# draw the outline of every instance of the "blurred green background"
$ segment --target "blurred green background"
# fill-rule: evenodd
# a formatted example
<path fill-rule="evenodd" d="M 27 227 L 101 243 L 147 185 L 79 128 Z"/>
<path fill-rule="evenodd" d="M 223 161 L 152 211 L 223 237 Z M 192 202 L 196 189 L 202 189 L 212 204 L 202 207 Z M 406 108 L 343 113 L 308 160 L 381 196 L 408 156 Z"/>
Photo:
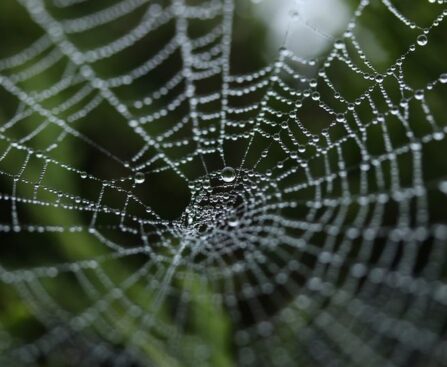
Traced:
<path fill-rule="evenodd" d="M 214 295 L 220 292 L 203 282 L 204 275 L 183 268 L 183 280 L 176 279 L 171 286 L 189 295 L 186 326 L 178 331 L 175 308 L 185 300 L 167 297 L 157 312 L 152 334 L 138 333 L 142 316 L 141 311 L 155 300 L 150 278 L 166 272 L 175 255 L 178 238 L 161 238 L 160 231 L 181 216 L 192 197 L 187 183 L 161 161 L 141 170 L 146 174 L 145 184 L 134 186 L 135 163 L 130 160 L 143 147 L 143 140 L 129 128 L 128 120 L 103 100 L 88 115 L 75 120 L 72 116 L 96 100 L 97 92 L 89 89 L 78 67 L 51 47 L 30 62 L 15 68 L 1 67 L 0 75 L 12 78 L 18 88 L 33 98 L 39 98 L 39 92 L 52 86 L 65 76 L 74 76 L 73 85 L 39 102 L 46 110 L 113 154 L 116 160 L 83 140 L 65 134 L 63 129 L 33 111 L 12 126 L 7 125 L 17 113 L 28 109 L 10 89 L 0 87 L 0 194 L 0 263 L 4 275 L 0 284 L 0 352 L 10 362 L 9 348 L 35 340 L 48 332 L 42 318 L 59 330 L 70 330 L 61 321 L 70 314 L 77 315 L 103 297 L 108 303 L 103 314 L 81 333 L 75 333 L 53 351 L 38 358 L 37 366 L 78 365 L 94 346 L 103 347 L 126 363 L 137 366 L 146 358 L 154 366 L 234 366 L 239 358 L 235 334 L 239 328 L 253 324 L 254 315 L 246 315 L 235 325 L 229 312 Z M 316 60 L 314 67 L 294 65 L 307 79 L 316 78 L 321 99 L 335 111 L 343 111 L 343 105 L 316 74 L 336 39 L 343 39 L 344 30 L 359 1 L 320 1 L 303 7 L 309 12 L 299 13 L 301 1 L 238 0 L 235 4 L 231 46 L 230 70 L 232 75 L 252 73 L 274 62 L 284 41 L 283 32 L 290 32 L 285 46 Z M 102 205 L 121 211 L 129 191 L 166 222 L 146 227 L 152 250 L 162 257 L 147 269 L 148 254 L 143 251 L 110 259 L 111 252 L 94 233 L 88 231 L 98 196 L 104 188 Z M 384 84 L 394 106 L 409 100 L 409 124 L 417 137 L 423 137 L 431 129 L 418 102 L 413 98 L 414 91 L 425 87 L 446 71 L 445 52 L 447 33 L 444 23 L 430 31 L 428 44 L 407 55 L 401 70 L 410 89 L 402 96 L 395 78 L 386 75 Z M 383 2 L 374 0 L 357 20 L 356 38 L 365 55 L 379 73 L 384 73 L 412 45 L 422 29 L 408 27 L 387 9 Z M 113 90 L 133 114 L 144 117 L 161 109 L 182 92 L 184 84 L 180 83 L 166 95 L 145 107 L 133 102 L 149 95 L 182 69 L 182 59 L 178 50 L 163 63 L 145 76 Z M 177 32 L 172 19 L 116 56 L 90 63 L 99 77 L 109 79 L 135 67 L 154 55 L 168 43 Z M 0 4 L 0 61 L 19 52 L 45 34 L 16 0 L 2 0 Z M 447 143 L 443 139 L 423 145 L 423 175 L 428 197 L 430 223 L 446 223 L 445 196 L 438 188 L 438 183 L 447 177 L 447 165 L 443 156 Z M 127 250 L 144 246 L 137 218 L 155 218 L 133 200 L 125 210 L 128 216 L 123 220 L 114 212 L 99 214 L 94 225 L 100 235 Z M 166 1 L 150 1 L 126 15 L 95 29 L 66 35 L 82 51 L 100 47 L 126 34 L 141 21 L 146 9 L 154 5 L 169 6 Z M 354 102 L 372 83 L 338 61 L 324 69 L 347 102 Z M 401 0 L 392 2 L 404 15 L 425 29 L 446 5 Z M 54 18 L 66 22 L 118 3 L 114 0 L 91 0 L 68 7 L 58 7 L 49 0 L 45 4 Z M 306 129 L 318 137 L 335 118 L 307 98 L 297 113 Z M 434 90 L 425 90 L 425 98 L 439 127 L 443 128 L 446 122 L 445 105 L 447 86 L 438 84 Z M 152 137 L 158 137 L 188 114 L 188 104 L 184 104 L 156 123 L 141 126 Z M 360 156 L 354 143 L 343 145 L 352 188 L 358 186 Z M 221 15 L 209 20 L 191 19 L 188 31 L 192 39 L 205 34 L 221 24 Z M 225 157 L 231 166 L 239 166 L 248 141 L 225 142 Z M 394 148 L 409 143 L 404 131 L 395 118 L 388 113 L 386 123 Z M 261 88 L 249 95 L 228 97 L 230 106 L 242 106 L 258 103 L 267 91 Z M 381 132 L 372 127 L 367 129 L 369 153 L 384 154 Z M 196 94 L 205 95 L 220 89 L 222 81 L 219 76 L 196 82 Z M 412 168 L 409 154 L 399 159 L 402 187 L 411 186 Z M 195 161 L 181 168 L 190 181 L 204 175 L 203 168 Z M 258 169 L 263 174 L 285 157 L 283 153 L 273 151 Z M 374 118 L 367 102 L 360 100 L 356 110 L 363 122 Z M 388 208 L 382 226 L 393 226 L 399 221 L 399 209 Z M 165 149 L 172 160 L 183 157 L 192 152 L 189 146 Z M 308 138 L 297 132 L 297 140 L 306 148 L 304 160 L 316 153 Z M 306 82 L 296 81 L 285 73 L 280 78 L 298 91 L 309 88 Z M 255 140 L 249 159 L 256 161 L 266 146 L 265 141 Z M 80 263 L 83 271 L 56 271 L 50 267 L 55 264 L 69 264 Z M 207 166 L 217 171 L 223 167 L 217 153 L 206 157 Z M 84 88 L 85 95 L 65 110 L 57 108 Z M 296 107 L 277 102 L 268 102 L 286 115 Z M 123 283 L 142 269 L 142 279 L 126 289 Z M 189 128 L 178 132 L 174 139 L 192 139 L 193 131 Z M 254 125 L 247 124 L 241 128 L 228 127 L 228 133 L 250 132 Z M 324 175 L 323 162 L 313 160 L 312 169 Z M 42 152 L 43 157 L 13 146 L 13 142 L 30 147 L 33 152 Z M 272 315 L 281 310 L 262 298 Z M 296 195 L 297 200 L 313 199 L 313 192 Z M 291 337 L 287 348 L 296 352 L 298 342 Z M 46 268 L 42 277 L 26 269 Z M 20 281 L 6 282 L 6 274 L 14 274 Z M 218 102 L 206 106 L 211 112 L 220 108 Z M 148 160 L 157 153 L 149 148 L 144 157 Z M 315 258 L 305 258 L 308 267 L 314 266 Z M 255 112 L 245 114 L 244 120 L 255 119 Z M 390 109 L 383 103 L 377 108 L 384 113 Z M 52 63 L 51 67 L 39 69 L 39 59 L 46 65 Z M 187 1 L 190 6 L 199 6 L 202 1 Z M 425 256 L 420 254 L 420 266 L 424 267 Z M 299 209 L 290 216 L 300 218 Z M 391 168 L 384 167 L 384 172 L 390 176 Z M 32 77 L 20 79 L 31 70 Z M 38 126 L 45 128 L 30 136 Z M 298 295 L 291 293 L 285 303 Z M 107 358 L 102 365 L 112 365 Z M 341 136 L 347 132 L 333 130 Z M 56 148 L 50 146 L 60 139 Z"/>

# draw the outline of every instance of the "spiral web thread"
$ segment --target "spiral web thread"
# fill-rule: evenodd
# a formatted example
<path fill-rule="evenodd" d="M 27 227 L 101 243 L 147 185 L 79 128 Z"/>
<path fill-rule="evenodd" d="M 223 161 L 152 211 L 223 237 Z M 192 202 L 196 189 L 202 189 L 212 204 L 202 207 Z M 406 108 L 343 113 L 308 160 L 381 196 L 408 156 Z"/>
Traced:
<path fill-rule="evenodd" d="M 283 46 L 272 64 L 250 74 L 234 75 L 230 69 L 234 7 L 233 0 L 210 0 L 188 5 L 182 0 L 160 5 L 146 0 L 112 1 L 90 13 L 69 18 L 56 15 L 88 4 L 92 0 L 17 0 L 43 34 L 19 52 L 0 60 L 0 84 L 5 101 L 14 101 L 14 112 L 1 118 L 0 174 L 9 191 L 2 192 L 2 247 L 13 248 L 29 238 L 43 237 L 32 245 L 45 247 L 50 236 L 64 248 L 52 262 L 26 258 L 26 251 L 17 255 L 27 264 L 9 263 L 7 254 L 0 261 L 0 285 L 3 299 L 19 299 L 31 323 L 38 325 L 38 335 L 23 336 L 2 318 L 0 325 L 0 360 L 3 365 L 40 365 L 46 361 L 80 365 L 232 365 L 224 349 L 237 365 L 295 366 L 318 365 L 329 366 L 366 365 L 370 366 L 446 365 L 447 286 L 445 282 L 447 228 L 441 215 L 432 214 L 433 203 L 444 200 L 447 187 L 441 169 L 434 178 L 425 178 L 423 168 L 439 155 L 447 128 L 444 115 L 431 105 L 431 96 L 446 95 L 447 74 L 442 71 L 416 88 L 407 79 L 405 68 L 415 52 L 429 52 L 431 34 L 445 30 L 445 5 L 425 3 L 437 13 L 424 25 L 406 18 L 404 9 L 388 1 L 359 1 L 344 33 L 321 59 L 303 60 Z M 358 21 L 374 6 L 385 9 L 413 39 L 387 69 L 379 73 L 357 38 Z M 144 200 L 142 192 L 151 187 L 151 176 L 170 171 L 189 187 L 190 201 L 179 219 L 165 220 Z M 145 40 L 158 38 L 163 29 L 171 29 L 173 37 L 152 47 L 145 60 L 131 69 L 109 67 L 113 75 L 101 75 L 103 61 L 125 56 Z M 75 38 L 112 25 L 137 11 L 141 16 L 137 23 L 107 43 L 81 48 Z M 118 169 L 94 173 L 65 160 L 65 146 L 73 146 Z M 345 68 L 347 77 L 362 80 L 362 87 L 354 97 L 344 96 L 350 82 L 330 73 L 336 65 Z M 151 90 L 140 80 L 159 80 L 160 68 L 174 59 L 177 71 Z M 329 123 L 317 131 L 300 111 L 310 106 L 316 116 L 328 116 Z M 134 152 L 128 159 L 115 146 L 106 144 L 116 125 L 125 133 L 112 137 Z M 46 73 L 59 76 L 31 89 L 28 81 Z M 102 126 L 102 139 L 90 137 L 86 120 Z M 99 108 L 110 110 L 110 120 L 88 120 Z M 79 303 L 62 300 L 59 286 L 68 287 Z M 214 24 L 193 37 L 189 29 L 200 22 Z M 68 183 L 71 179 L 88 186 L 92 196 Z M 199 92 L 198 83 L 208 80 L 208 93 Z M 250 104 L 237 103 L 252 95 Z"/>

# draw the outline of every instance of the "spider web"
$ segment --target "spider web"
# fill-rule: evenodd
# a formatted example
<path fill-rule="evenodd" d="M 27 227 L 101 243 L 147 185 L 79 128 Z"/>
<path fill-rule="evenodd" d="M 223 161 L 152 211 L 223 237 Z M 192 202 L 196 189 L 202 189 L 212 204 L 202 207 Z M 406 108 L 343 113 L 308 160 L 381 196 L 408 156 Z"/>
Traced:
<path fill-rule="evenodd" d="M 153 2 L 146 0 L 99 1 L 75 0 L 18 0 L 9 2 L 19 6 L 29 27 L 24 45 L 0 59 L 1 112 L 0 143 L 1 204 L 0 319 L 0 360 L 3 365 L 224 366 L 369 365 L 374 366 L 447 365 L 446 344 L 447 311 L 445 198 L 447 169 L 442 158 L 446 130 L 443 100 L 446 95 L 447 74 L 429 56 L 432 45 L 445 40 L 445 5 L 431 1 L 422 4 L 418 22 L 406 14 L 407 6 L 387 0 L 356 2 L 351 19 L 339 38 L 326 34 L 305 20 L 300 20 L 332 45 L 324 55 L 307 61 L 289 50 L 287 34 L 273 62 L 255 71 L 233 73 L 236 4 L 231 0 Z M 368 19 L 378 15 L 392 17 L 400 41 L 393 62 L 379 66 L 361 35 Z M 427 60 L 428 66 L 418 64 L 421 53 Z M 299 13 L 291 15 L 290 23 L 298 21 Z"/>

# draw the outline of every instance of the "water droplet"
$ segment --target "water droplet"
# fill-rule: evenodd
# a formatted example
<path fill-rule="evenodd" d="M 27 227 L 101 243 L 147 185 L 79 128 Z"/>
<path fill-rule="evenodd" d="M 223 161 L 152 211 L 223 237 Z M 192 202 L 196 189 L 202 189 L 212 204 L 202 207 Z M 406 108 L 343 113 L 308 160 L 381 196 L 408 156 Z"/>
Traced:
<path fill-rule="evenodd" d="M 237 218 L 238 217 L 230 217 L 228 220 L 228 224 L 230 227 L 234 227 L 238 226 L 239 222 Z"/>
<path fill-rule="evenodd" d="M 414 95 L 417 100 L 422 100 L 424 97 L 424 91 L 422 90 L 416 90 Z"/>
<path fill-rule="evenodd" d="M 144 183 L 145 179 L 145 174 L 141 172 L 137 172 L 135 175 L 134 180 L 136 184 L 140 184 Z"/>
<path fill-rule="evenodd" d="M 320 95 L 319 92 L 313 92 L 311 96 L 314 101 L 318 101 L 320 99 Z"/>
<path fill-rule="evenodd" d="M 362 162 L 360 166 L 360 168 L 361 170 L 366 172 L 367 171 L 368 171 L 370 167 L 369 165 L 370 164 L 366 162 Z"/>
<path fill-rule="evenodd" d="M 420 46 L 425 46 L 428 42 L 427 36 L 423 34 L 422 34 L 417 37 L 417 44 Z"/>
<path fill-rule="evenodd" d="M 422 147 L 421 143 L 419 142 L 414 142 L 410 144 L 410 149 L 413 151 L 420 151 Z"/>
<path fill-rule="evenodd" d="M 440 75 L 439 80 L 440 83 L 445 84 L 447 83 L 447 73 L 444 73 Z"/>
<path fill-rule="evenodd" d="M 222 169 L 221 173 L 221 177 L 224 182 L 232 182 L 236 178 L 236 174 L 235 170 L 231 167 L 226 167 Z"/>
<path fill-rule="evenodd" d="M 447 181 L 441 181 L 439 184 L 439 190 L 445 194 L 447 194 Z"/>
<path fill-rule="evenodd" d="M 341 122 L 345 121 L 345 117 L 343 113 L 338 113 L 336 116 L 336 120 L 337 122 Z"/>
<path fill-rule="evenodd" d="M 344 46 L 344 42 L 341 40 L 337 40 L 334 44 L 335 48 L 338 49 L 342 49 Z"/>
<path fill-rule="evenodd" d="M 435 132 L 433 135 L 433 138 L 438 141 L 442 140 L 444 137 L 444 133 L 441 131 L 437 131 L 439 132 Z"/>

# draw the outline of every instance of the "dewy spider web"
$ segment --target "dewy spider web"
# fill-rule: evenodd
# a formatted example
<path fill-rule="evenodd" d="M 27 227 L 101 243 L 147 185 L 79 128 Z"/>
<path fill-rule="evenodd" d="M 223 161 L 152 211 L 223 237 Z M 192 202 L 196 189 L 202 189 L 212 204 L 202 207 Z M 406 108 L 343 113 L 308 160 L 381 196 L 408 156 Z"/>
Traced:
<path fill-rule="evenodd" d="M 335 40 L 323 58 L 303 60 L 283 45 L 273 63 L 248 74 L 232 74 L 235 5 L 232 0 L 152 2 L 147 0 L 100 1 L 84 0 L 9 0 L 7 6 L 17 5 L 30 37 L 19 52 L 3 53 L 0 61 L 1 111 L 1 173 L 0 356 L 1 366 L 108 365 L 119 366 L 248 365 L 271 366 L 410 366 L 447 365 L 446 217 L 439 205 L 445 205 L 447 167 L 442 163 L 446 125 L 442 99 L 446 97 L 447 70 L 439 70 L 429 79 L 413 55 L 428 53 L 436 40 L 445 42 L 445 5 L 431 1 L 418 5 L 426 16 L 420 24 L 406 15 L 408 3 L 398 4 L 388 0 L 363 0 L 357 3 L 345 32 Z M 401 29 L 398 56 L 382 70 L 371 61 L 359 35 L 359 24 L 374 13 L 392 17 Z"/>

